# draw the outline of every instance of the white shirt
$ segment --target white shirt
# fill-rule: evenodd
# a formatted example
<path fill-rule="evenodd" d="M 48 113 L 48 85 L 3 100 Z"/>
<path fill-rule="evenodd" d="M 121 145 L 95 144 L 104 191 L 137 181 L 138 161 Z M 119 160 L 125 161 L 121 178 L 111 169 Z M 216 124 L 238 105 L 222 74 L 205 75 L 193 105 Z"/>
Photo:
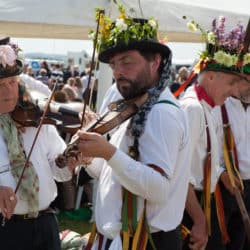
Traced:
<path fill-rule="evenodd" d="M 45 96 L 49 96 L 51 95 L 51 91 L 47 85 L 40 81 L 35 79 L 35 78 L 28 76 L 30 75 L 25 74 L 21 73 L 23 74 L 20 74 L 20 80 L 24 82 L 27 87 L 28 85 L 28 87 L 30 91 L 36 91 L 41 93 L 45 95 Z"/>
<path fill-rule="evenodd" d="M 82 93 L 84 93 L 87 87 L 89 79 L 89 75 L 86 75 L 81 78 L 82 86 Z M 93 86 L 95 79 L 95 77 L 93 76 L 91 76 L 90 84 L 89 88 L 90 90 Z"/>
<path fill-rule="evenodd" d="M 124 122 L 114 133 L 111 138 L 110 142 L 118 148 L 113 156 L 108 162 L 100 158 L 96 158 L 87 170 L 92 176 L 99 179 L 97 192 L 96 207 L 95 214 L 98 231 L 107 237 L 112 239 L 120 234 L 121 224 L 121 218 L 122 196 L 121 185 L 138 196 L 138 211 L 137 215 L 139 220 L 143 207 L 143 200 L 147 199 L 147 217 L 151 232 L 174 230 L 181 222 L 184 209 L 188 185 L 190 164 L 189 159 L 189 145 L 187 121 L 183 110 L 171 104 L 162 103 L 154 105 L 148 116 L 144 132 L 139 140 L 140 161 L 136 161 L 127 155 L 128 147 L 133 144 L 133 138 L 128 134 L 127 129 L 128 121 Z M 167 88 L 160 96 L 160 100 L 170 100 L 179 106 L 178 102 L 172 95 Z M 168 178 L 164 177 L 158 172 L 147 166 L 149 164 L 153 164 L 159 166 L 167 174 Z"/>
<path fill-rule="evenodd" d="M 70 172 L 67 167 L 61 169 L 57 167 L 55 163 L 55 159 L 59 154 L 63 152 L 66 147 L 65 143 L 59 135 L 55 127 L 51 125 L 43 125 L 40 132 L 36 143 L 32 153 L 30 159 L 33 164 L 38 176 L 39 180 L 39 210 L 46 209 L 55 198 L 57 195 L 57 188 L 54 179 L 58 181 L 65 181 L 70 180 L 72 176 Z M 16 186 L 16 182 L 14 178 L 11 173 L 10 166 L 7 149 L 2 135 L 2 131 L 0 128 L 0 186 L 8 186 L 15 190 Z M 26 154 L 27 156 L 28 154 L 36 132 L 36 128 L 31 127 L 27 127 L 25 133 L 23 133 L 23 141 Z M 18 201 L 14 214 L 26 214 L 28 211 L 27 203 L 19 199 L 18 191 L 17 193 Z"/>
<path fill-rule="evenodd" d="M 227 112 L 229 121 L 235 142 L 237 153 L 239 168 L 242 179 L 246 180 L 250 178 L 250 119 L 250 109 L 249 105 L 245 111 L 245 109 L 240 101 L 230 96 L 225 102 Z M 216 123 L 218 139 L 220 143 L 220 159 L 221 166 L 224 170 L 225 168 L 223 152 L 223 139 L 224 141 L 223 132 L 223 124 L 221 116 L 221 111 L 219 107 L 213 111 L 213 115 Z"/>
<path fill-rule="evenodd" d="M 117 88 L 117 84 L 115 83 L 111 85 L 105 94 L 105 96 L 104 96 L 102 104 L 100 108 L 99 113 L 102 114 L 108 111 L 108 105 L 112 102 L 116 101 L 120 99 L 124 99 L 123 98 Z"/>
<path fill-rule="evenodd" d="M 205 117 L 206 117 L 210 135 L 211 149 L 211 193 L 213 193 L 220 174 L 219 171 L 219 165 L 218 144 L 216 136 L 215 126 L 211 114 L 212 107 L 208 103 L 203 100 L 199 101 L 193 86 L 190 86 L 186 91 L 184 95 L 180 101 L 182 107 L 186 113 L 188 118 L 190 132 L 192 157 L 191 162 L 191 176 L 190 183 L 193 184 L 196 190 L 203 190 L 204 175 L 203 175 L 205 159 L 207 155 L 207 141 L 206 124 Z"/>

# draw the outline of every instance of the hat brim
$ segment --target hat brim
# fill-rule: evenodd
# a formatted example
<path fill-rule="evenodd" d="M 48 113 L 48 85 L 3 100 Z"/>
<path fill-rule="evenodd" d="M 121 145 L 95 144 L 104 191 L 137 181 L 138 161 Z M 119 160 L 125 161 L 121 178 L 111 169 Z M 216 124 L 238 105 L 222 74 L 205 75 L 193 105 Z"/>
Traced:
<path fill-rule="evenodd" d="M 104 51 L 100 52 L 98 57 L 101 62 L 105 63 L 109 63 L 111 56 L 112 58 L 115 54 L 130 50 L 148 51 L 151 52 L 160 53 L 164 58 L 168 58 L 171 54 L 171 51 L 168 46 L 165 45 L 153 40 L 141 40 L 139 41 L 135 41 L 128 44 L 123 44 L 123 43 L 110 47 Z"/>
<path fill-rule="evenodd" d="M 23 63 L 22 61 L 17 59 L 16 62 L 17 63 L 13 66 L 9 66 L 3 67 L 4 66 L 0 65 L 0 79 L 19 75 L 23 72 Z"/>
<path fill-rule="evenodd" d="M 234 66 L 228 67 L 224 65 L 222 65 L 218 63 L 207 63 L 207 64 L 202 71 L 215 71 L 227 73 L 232 74 L 250 74 L 250 66 L 248 65 L 246 65 L 242 67 L 238 67 Z"/>

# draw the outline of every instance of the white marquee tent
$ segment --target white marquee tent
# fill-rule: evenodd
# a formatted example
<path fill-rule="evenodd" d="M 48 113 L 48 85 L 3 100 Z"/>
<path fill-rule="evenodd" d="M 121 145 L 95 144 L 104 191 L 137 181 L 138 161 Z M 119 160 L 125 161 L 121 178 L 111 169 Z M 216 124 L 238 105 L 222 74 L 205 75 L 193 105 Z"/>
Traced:
<path fill-rule="evenodd" d="M 15 37 L 52 38 L 87 39 L 89 29 L 95 27 L 94 14 L 95 7 L 103 7 L 107 13 L 114 14 L 115 10 L 113 0 L 55 0 L 51 1 L 45 0 L 0 0 L 0 34 L 4 34 Z M 160 30 L 167 33 L 169 41 L 182 41 L 186 42 L 195 41 L 199 41 L 200 37 L 188 31 L 182 16 L 186 16 L 197 21 L 205 28 L 210 26 L 212 19 L 221 15 L 230 17 L 231 23 L 240 20 L 245 24 L 248 20 L 250 12 L 250 0 L 208 0 L 194 0 L 190 1 L 184 0 L 119 0 L 129 9 L 133 9 L 134 16 L 147 18 L 153 16 L 159 20 Z"/>

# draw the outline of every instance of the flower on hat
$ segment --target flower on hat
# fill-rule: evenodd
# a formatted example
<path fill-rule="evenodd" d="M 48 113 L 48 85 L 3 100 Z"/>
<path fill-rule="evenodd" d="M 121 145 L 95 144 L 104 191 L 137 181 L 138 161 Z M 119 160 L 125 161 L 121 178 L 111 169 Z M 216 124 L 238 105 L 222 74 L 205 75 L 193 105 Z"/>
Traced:
<path fill-rule="evenodd" d="M 205 31 L 198 23 L 193 20 L 189 21 L 187 25 L 190 31 L 194 32 L 197 30 L 201 31 L 202 37 L 206 44 L 206 49 L 200 53 L 200 58 L 205 68 L 215 69 L 222 69 L 231 71 L 244 72 L 250 73 L 250 55 L 249 51 L 243 53 L 245 31 L 241 22 L 237 23 L 236 27 L 226 33 L 225 27 L 226 19 L 224 16 L 220 16 L 219 18 L 212 21 L 212 27 L 210 31 Z M 182 17 L 185 19 L 187 17 Z"/>
<path fill-rule="evenodd" d="M 97 21 L 100 14 L 100 22 L 99 20 L 100 27 L 97 38 L 97 48 L 99 52 L 103 51 L 109 47 L 114 46 L 119 43 L 123 43 L 127 44 L 133 41 L 138 41 L 138 40 L 154 38 L 157 36 L 158 23 L 156 19 L 152 18 L 152 17 L 142 23 L 137 22 L 130 16 L 126 14 L 126 10 L 124 6 L 120 3 L 116 2 L 117 7 L 118 5 L 119 16 L 115 21 L 103 13 L 100 12 L 100 9 L 96 8 L 96 19 Z M 95 36 L 95 31 L 91 30 L 88 37 L 94 40 Z"/>
<path fill-rule="evenodd" d="M 14 66 L 15 62 L 16 62 L 17 56 L 13 48 L 9 45 L 1 45 L 0 48 L 0 63 L 4 68 L 8 65 L 9 66 Z"/>

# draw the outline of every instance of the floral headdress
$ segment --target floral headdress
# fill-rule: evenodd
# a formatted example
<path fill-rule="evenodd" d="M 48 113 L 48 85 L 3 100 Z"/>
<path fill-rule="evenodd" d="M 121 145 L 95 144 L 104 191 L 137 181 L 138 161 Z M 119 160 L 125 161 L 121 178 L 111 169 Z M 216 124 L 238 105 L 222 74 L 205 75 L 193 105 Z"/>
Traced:
<path fill-rule="evenodd" d="M 250 55 L 249 48 L 244 48 L 244 44 L 246 32 L 243 27 L 242 23 L 238 23 L 230 32 L 226 33 L 225 28 L 225 24 L 226 18 L 222 16 L 217 20 L 215 18 L 212 22 L 212 27 L 211 31 L 206 31 L 197 23 L 193 20 L 188 22 L 187 26 L 191 31 L 195 32 L 197 29 L 201 31 L 204 40 L 206 44 L 206 48 L 200 55 L 200 70 L 205 69 L 221 71 L 225 71 L 250 74 Z"/>
<path fill-rule="evenodd" d="M 113 20 L 98 9 L 96 9 L 96 19 L 97 21 L 100 14 L 100 22 L 99 20 L 100 27 L 99 31 L 97 35 L 97 49 L 99 53 L 99 57 L 100 61 L 107 62 L 112 53 L 123 51 L 129 49 L 137 49 L 141 46 L 148 50 L 157 51 L 168 56 L 170 52 L 169 48 L 158 41 L 157 37 L 158 21 L 152 17 L 148 19 L 133 18 L 126 14 L 125 7 L 121 4 L 117 2 L 116 4 L 118 8 L 119 14 L 118 18 L 115 20 Z M 89 32 L 89 37 L 94 40 L 96 34 L 93 30 Z"/>
<path fill-rule="evenodd" d="M 20 52 L 21 50 L 16 44 L 12 43 L 11 43 L 7 40 L 6 39 L 6 43 L 1 43 L 0 48 L 0 78 L 3 78 L 18 75 L 22 72 L 23 68 L 23 59 Z"/>

